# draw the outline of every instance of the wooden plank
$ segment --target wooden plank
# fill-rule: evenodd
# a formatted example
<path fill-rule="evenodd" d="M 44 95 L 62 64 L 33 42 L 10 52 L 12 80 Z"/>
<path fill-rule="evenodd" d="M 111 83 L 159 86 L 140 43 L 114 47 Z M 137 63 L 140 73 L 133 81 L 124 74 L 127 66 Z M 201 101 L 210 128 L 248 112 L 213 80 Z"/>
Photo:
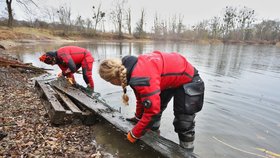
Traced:
<path fill-rule="evenodd" d="M 57 90 L 55 90 L 56 92 L 63 101 L 69 108 L 73 113 L 74 115 L 78 115 L 76 116 L 82 115 L 82 111 L 76 106 L 68 96 L 62 93 Z"/>
<path fill-rule="evenodd" d="M 59 124 L 63 123 L 63 119 L 65 115 L 66 112 L 62 105 L 60 103 L 55 96 L 55 92 L 54 91 L 51 87 L 51 86 L 47 84 L 43 81 L 36 80 L 36 81 L 35 85 L 40 88 L 43 94 L 49 102 L 45 101 L 46 109 L 52 123 L 55 124 Z"/>
<path fill-rule="evenodd" d="M 85 106 L 91 109 L 96 113 L 101 116 L 110 123 L 119 129 L 123 132 L 126 133 L 133 128 L 133 125 L 129 122 L 127 121 L 123 118 L 122 114 L 117 111 L 113 110 L 102 103 L 97 100 L 99 99 L 94 99 L 83 93 L 80 90 L 73 87 L 69 87 L 68 85 L 63 84 L 56 80 L 51 83 L 53 86 L 78 101 Z M 155 150 L 164 156 L 172 158 L 183 158 L 196 157 L 196 155 L 192 153 L 189 153 L 188 151 L 177 144 L 163 137 L 152 131 L 149 131 L 142 137 L 139 139 L 147 145 Z"/>

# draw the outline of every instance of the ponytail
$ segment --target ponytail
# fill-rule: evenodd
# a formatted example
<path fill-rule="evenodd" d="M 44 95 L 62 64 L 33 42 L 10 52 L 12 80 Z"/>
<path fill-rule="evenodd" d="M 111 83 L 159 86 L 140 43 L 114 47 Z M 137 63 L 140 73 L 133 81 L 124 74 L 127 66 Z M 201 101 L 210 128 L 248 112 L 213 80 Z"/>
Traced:
<path fill-rule="evenodd" d="M 129 98 L 127 94 L 127 87 L 126 89 L 127 83 L 127 70 L 119 59 L 107 59 L 103 61 L 102 61 L 99 68 L 99 75 L 105 80 L 109 82 L 114 79 L 119 79 L 120 83 L 120 87 L 121 85 L 123 89 L 123 94 L 122 99 L 124 104 L 127 105 L 128 105 Z"/>

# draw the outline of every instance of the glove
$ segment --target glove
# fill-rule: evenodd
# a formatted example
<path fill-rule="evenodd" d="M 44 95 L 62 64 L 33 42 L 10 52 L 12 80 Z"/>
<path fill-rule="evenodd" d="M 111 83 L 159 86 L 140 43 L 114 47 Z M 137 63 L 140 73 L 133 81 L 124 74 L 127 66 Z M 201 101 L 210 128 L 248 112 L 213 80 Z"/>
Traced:
<path fill-rule="evenodd" d="M 127 139 L 132 143 L 135 143 L 137 140 L 137 138 L 133 135 L 131 131 L 129 131 L 127 135 Z"/>
<path fill-rule="evenodd" d="M 68 82 L 72 85 L 74 85 L 76 83 L 74 79 L 72 78 L 66 78 Z"/>
<path fill-rule="evenodd" d="M 135 116 L 131 118 L 127 118 L 125 119 L 135 125 L 136 124 L 137 124 L 140 119 L 137 117 Z"/>
<path fill-rule="evenodd" d="M 85 89 L 87 94 L 88 94 L 92 95 L 94 92 L 94 88 L 92 88 L 88 85 L 86 89 Z"/>

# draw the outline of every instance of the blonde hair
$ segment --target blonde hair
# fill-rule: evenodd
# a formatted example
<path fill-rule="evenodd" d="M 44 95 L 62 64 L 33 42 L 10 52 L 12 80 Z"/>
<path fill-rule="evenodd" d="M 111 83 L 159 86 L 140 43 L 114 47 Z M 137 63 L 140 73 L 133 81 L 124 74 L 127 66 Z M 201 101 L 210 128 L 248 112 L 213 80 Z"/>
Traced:
<path fill-rule="evenodd" d="M 123 89 L 123 94 L 122 99 L 124 104 L 127 105 L 128 105 L 129 98 L 127 94 L 126 95 L 127 91 L 126 87 L 127 85 L 127 70 L 123 64 L 122 66 L 122 63 L 120 59 L 107 59 L 102 61 L 99 67 L 99 73 L 100 77 L 109 82 L 114 79 L 119 79 L 117 80 L 121 81 L 121 85 Z"/>

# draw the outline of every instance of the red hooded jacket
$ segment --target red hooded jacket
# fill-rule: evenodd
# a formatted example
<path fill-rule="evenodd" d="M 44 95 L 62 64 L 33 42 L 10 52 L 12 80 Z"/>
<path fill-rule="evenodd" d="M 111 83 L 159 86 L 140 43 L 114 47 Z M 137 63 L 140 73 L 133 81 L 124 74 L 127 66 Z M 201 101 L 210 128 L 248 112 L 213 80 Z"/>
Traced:
<path fill-rule="evenodd" d="M 128 84 L 133 88 L 137 99 L 136 112 L 136 117 L 141 118 L 139 122 L 135 126 L 132 130 L 133 135 L 138 138 L 142 136 L 149 129 L 153 123 L 153 117 L 160 113 L 161 109 L 160 96 L 160 91 L 170 88 L 176 88 L 181 86 L 184 84 L 191 82 L 195 72 L 195 68 L 181 55 L 177 53 L 164 53 L 156 51 L 155 52 L 148 54 L 139 55 L 136 63 L 130 73 Z M 150 103 L 150 107 L 144 107 L 143 103 L 148 100 Z"/>

